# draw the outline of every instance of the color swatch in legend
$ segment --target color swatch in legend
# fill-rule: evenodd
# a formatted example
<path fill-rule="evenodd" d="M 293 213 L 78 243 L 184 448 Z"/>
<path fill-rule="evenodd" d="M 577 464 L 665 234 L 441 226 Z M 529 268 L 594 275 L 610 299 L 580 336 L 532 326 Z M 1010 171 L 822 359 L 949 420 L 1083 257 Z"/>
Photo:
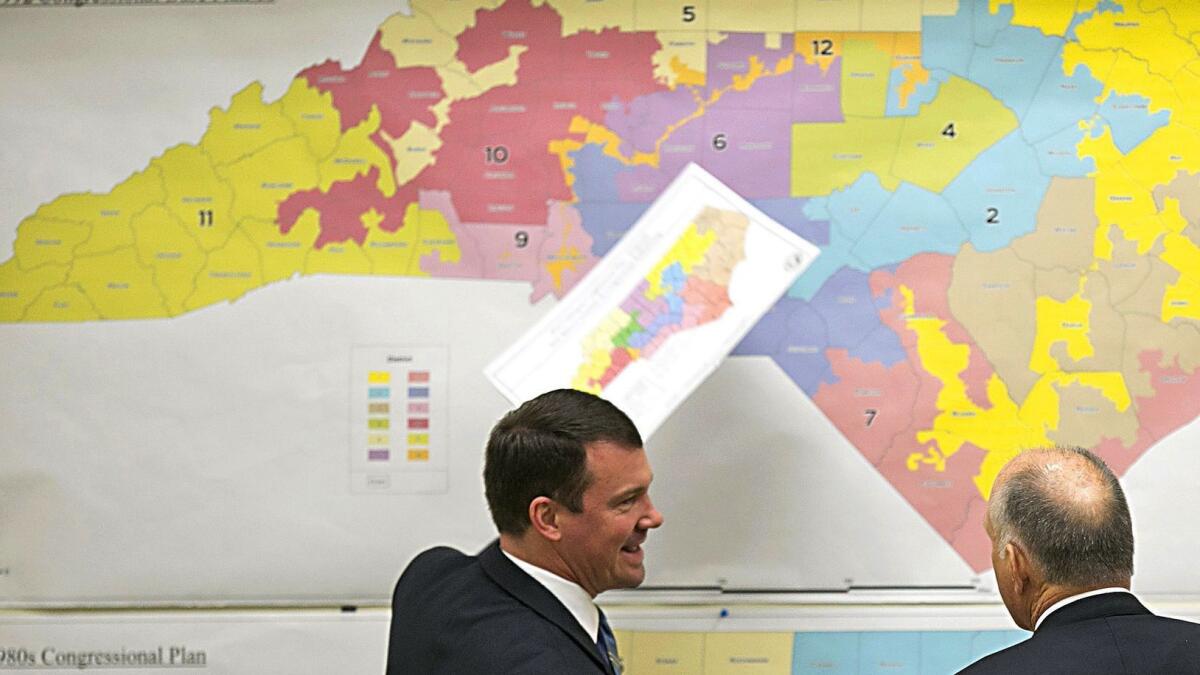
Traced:
<path fill-rule="evenodd" d="M 355 347 L 352 356 L 351 407 L 351 489 L 356 493 L 444 493 L 448 486 L 448 467 L 446 453 L 447 350 L 443 348 Z"/>

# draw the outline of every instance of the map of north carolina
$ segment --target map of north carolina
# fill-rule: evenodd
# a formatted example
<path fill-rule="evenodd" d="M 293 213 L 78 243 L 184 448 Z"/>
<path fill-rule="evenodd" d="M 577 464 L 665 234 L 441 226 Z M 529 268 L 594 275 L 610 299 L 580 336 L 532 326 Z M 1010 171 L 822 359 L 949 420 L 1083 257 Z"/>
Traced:
<path fill-rule="evenodd" d="M 61 323 L 118 320 L 166 320 L 305 275 L 385 275 L 528 282 L 531 301 L 566 293 L 601 259 L 683 167 L 695 161 L 786 227 L 822 247 L 818 259 L 733 353 L 769 357 L 974 570 L 989 567 L 989 544 L 980 524 L 993 479 L 1006 461 L 1032 446 L 1064 442 L 1092 447 L 1121 475 L 1158 441 L 1200 415 L 1200 97 L 1200 12 L 1191 3 L 1033 0 L 902 3 L 861 0 L 850 14 L 804 0 L 767 2 L 755 13 L 723 0 L 684 6 L 647 0 L 483 0 L 453 3 L 414 0 L 411 13 L 389 17 L 369 36 L 360 62 L 299 64 L 289 89 L 271 102 L 254 81 L 213 109 L 201 139 L 167 148 L 122 182 L 46 202 L 19 223 L 12 253 L 0 265 L 0 322 Z M 597 338 L 577 386 L 598 388 L 672 332 L 698 325 L 722 311 L 721 255 L 737 250 L 735 231 L 700 221 Z"/>

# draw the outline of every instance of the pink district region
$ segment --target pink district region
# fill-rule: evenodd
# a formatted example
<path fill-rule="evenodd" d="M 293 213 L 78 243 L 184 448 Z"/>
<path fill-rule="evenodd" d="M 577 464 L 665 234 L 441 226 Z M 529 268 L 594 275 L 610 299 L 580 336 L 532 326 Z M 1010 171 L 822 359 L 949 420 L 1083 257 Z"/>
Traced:
<path fill-rule="evenodd" d="M 888 367 L 878 362 L 867 363 L 848 355 L 847 349 L 825 349 L 836 384 L 822 383 L 813 400 L 852 445 L 856 447 L 870 463 L 877 466 L 899 435 L 914 426 L 914 409 L 921 380 L 905 360 Z"/>
<path fill-rule="evenodd" d="M 1147 350 L 1139 354 L 1140 370 L 1148 374 L 1155 392 L 1153 396 L 1136 398 L 1136 405 L 1139 428 L 1137 438 L 1131 447 L 1125 447 L 1119 439 L 1106 439 L 1094 449 L 1119 477 L 1154 444 L 1200 415 L 1200 378 L 1179 368 L 1177 362 L 1167 367 L 1161 365 L 1163 353 L 1159 350 Z"/>
<path fill-rule="evenodd" d="M 900 335 L 902 344 L 908 349 L 916 336 L 905 327 L 903 316 L 904 307 L 902 297 L 898 289 L 901 285 L 911 290 L 915 296 L 914 309 L 916 315 L 937 317 L 945 322 L 942 330 L 954 344 L 966 344 L 971 348 L 967 369 L 958 375 L 966 386 L 967 394 L 971 401 L 981 408 L 991 407 L 987 394 L 987 384 L 994 370 L 966 330 L 955 318 L 949 306 L 947 291 L 950 284 L 954 259 L 943 254 L 926 253 L 909 258 L 893 273 L 881 270 L 873 272 L 868 279 L 872 293 L 876 298 L 889 290 L 892 294 L 893 306 L 880 314 L 885 323 Z M 919 367 L 920 361 L 910 349 L 910 359 Z"/>
<path fill-rule="evenodd" d="M 429 108 L 444 97 L 441 81 L 435 70 L 428 68 L 396 69 L 394 60 L 380 45 L 381 34 L 377 32 L 360 64 L 351 70 L 343 70 L 338 62 L 329 61 L 310 68 L 301 73 L 313 87 L 332 94 L 334 105 L 340 112 L 342 131 L 357 125 L 369 116 L 372 106 L 378 106 L 381 114 L 381 128 L 393 137 L 399 137 L 407 131 L 413 121 L 418 121 L 429 127 L 436 127 L 436 118 Z"/>
<path fill-rule="evenodd" d="M 419 208 L 440 212 L 446 220 L 456 239 L 460 254 L 459 262 L 442 262 L 438 250 L 422 257 L 420 264 L 422 270 L 436 277 L 449 277 L 535 281 L 539 275 L 539 252 L 546 237 L 547 226 L 543 223 L 522 225 L 473 223 L 466 226 L 460 221 L 448 191 L 419 191 Z"/>
<path fill-rule="evenodd" d="M 460 34 L 458 55 L 473 71 L 508 57 L 509 47 L 522 46 L 515 85 L 496 87 L 479 96 L 452 103 L 435 163 L 421 172 L 411 183 L 424 190 L 448 190 L 463 222 L 527 224 L 543 219 L 548 202 L 573 200 L 558 157 L 549 152 L 550 142 L 572 137 L 569 131 L 571 120 L 578 115 L 595 121 L 603 118 L 606 109 L 623 107 L 625 102 L 662 89 L 653 76 L 653 54 L 660 48 L 653 33 L 607 30 L 596 33 L 586 31 L 563 38 L 560 17 L 548 3 L 535 8 L 528 0 L 513 0 L 494 10 L 477 11 L 475 26 Z"/>
<path fill-rule="evenodd" d="M 578 210 L 568 202 L 550 202 L 546 236 L 539 249 L 539 259 L 538 276 L 535 280 L 530 301 L 535 302 L 547 294 L 563 297 L 599 260 L 591 253 L 593 240 L 582 224 L 582 217 Z"/>
<path fill-rule="evenodd" d="M 402 226 L 406 207 L 414 200 L 410 190 L 400 190 L 390 198 L 384 197 L 377 189 L 379 170 L 374 167 L 365 175 L 360 175 L 349 181 L 334 183 L 326 193 L 316 189 L 294 192 L 278 205 L 277 220 L 282 234 L 287 234 L 304 211 L 311 208 L 320 213 L 320 231 L 313 248 L 321 249 L 328 244 L 353 241 L 362 246 L 368 233 L 361 219 L 361 215 L 372 209 L 384 216 L 379 226 L 384 231 L 394 232 Z"/>
<path fill-rule="evenodd" d="M 582 226 L 580 214 L 572 205 L 554 201 L 548 206 L 546 222 L 525 224 L 463 223 L 459 217 L 450 193 L 446 191 L 419 191 L 420 208 L 440 212 L 455 235 L 460 254 L 458 262 L 443 261 L 438 250 L 421 257 L 420 266 L 424 272 L 437 277 L 494 279 L 527 281 L 534 285 L 530 300 L 535 302 L 549 293 L 560 297 L 572 288 L 598 261 L 591 253 L 592 239 Z"/>
<path fill-rule="evenodd" d="M 984 504 L 973 479 L 979 472 L 986 450 L 966 442 L 952 456 L 944 457 L 936 444 L 917 442 L 918 432 L 932 428 L 939 411 L 937 399 L 943 384 L 925 369 L 920 357 L 915 333 L 907 327 L 901 285 L 913 291 L 915 316 L 935 318 L 943 322 L 942 330 L 953 343 L 965 345 L 971 350 L 968 367 L 957 375 L 966 383 L 968 395 L 975 404 L 984 409 L 991 407 L 986 395 L 986 385 L 993 371 L 965 329 L 952 317 L 947 300 L 953 261 L 951 257 L 937 254 L 920 254 L 902 263 L 894 272 L 876 271 L 869 278 L 872 293 L 877 297 L 890 292 L 893 305 L 880 311 L 881 321 L 898 335 L 907 356 L 906 366 L 916 378 L 916 396 L 911 408 L 911 425 L 897 433 L 876 464 L 879 471 L 961 556 L 977 572 L 990 567 L 990 546 L 978 515 Z M 856 445 L 870 460 L 878 451 L 878 445 L 864 448 Z M 864 386 L 880 388 L 879 380 Z M 846 435 L 853 442 L 859 436 Z"/>

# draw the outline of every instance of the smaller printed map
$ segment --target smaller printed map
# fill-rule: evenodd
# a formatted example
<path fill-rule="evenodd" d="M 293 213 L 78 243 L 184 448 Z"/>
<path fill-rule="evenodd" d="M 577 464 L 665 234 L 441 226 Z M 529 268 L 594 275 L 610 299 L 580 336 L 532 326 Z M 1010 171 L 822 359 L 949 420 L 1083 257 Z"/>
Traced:
<path fill-rule="evenodd" d="M 487 368 L 487 377 L 515 404 L 549 390 L 567 386 L 604 395 L 628 414 L 647 437 L 721 361 L 816 257 L 817 248 L 767 217 L 697 165 L 689 165 L 599 265 L 556 308 Z"/>

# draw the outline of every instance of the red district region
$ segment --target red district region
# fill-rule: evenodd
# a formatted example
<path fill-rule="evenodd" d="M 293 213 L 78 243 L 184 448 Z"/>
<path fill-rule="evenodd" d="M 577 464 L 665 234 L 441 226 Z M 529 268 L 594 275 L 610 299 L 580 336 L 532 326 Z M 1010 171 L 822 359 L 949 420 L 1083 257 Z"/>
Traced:
<path fill-rule="evenodd" d="M 361 215 L 373 208 L 384 217 L 379 226 L 381 230 L 393 232 L 401 228 L 407 204 L 417 200 L 413 190 L 399 190 L 389 200 L 378 191 L 377 184 L 379 176 L 378 168 L 372 167 L 368 174 L 358 176 L 352 180 L 334 183 L 326 193 L 316 189 L 294 192 L 278 206 L 277 221 L 282 233 L 287 234 L 304 211 L 310 207 L 320 213 L 320 232 L 313 246 L 318 250 L 328 244 L 351 240 L 362 246 L 368 233 L 361 220 Z"/>
<path fill-rule="evenodd" d="M 1161 350 L 1146 350 L 1138 354 L 1141 371 L 1147 373 L 1155 392 L 1153 396 L 1136 398 L 1138 424 L 1138 435 L 1132 446 L 1126 448 L 1119 439 L 1106 439 L 1095 448 L 1096 452 L 1119 477 L 1152 445 L 1174 431 L 1195 419 L 1200 412 L 1200 378 L 1181 369 L 1176 362 L 1168 366 L 1161 365 L 1163 354 Z"/>
<path fill-rule="evenodd" d="M 561 18 L 548 4 L 535 8 L 526 0 L 510 2 L 497 9 L 477 12 L 476 25 L 460 35 L 458 57 L 473 71 L 507 57 L 509 46 L 522 45 L 528 49 L 519 56 L 516 85 L 497 87 L 478 97 L 453 103 L 449 111 L 450 122 L 441 133 L 443 144 L 433 163 L 411 182 L 422 190 L 449 190 L 460 217 L 464 223 L 546 223 L 549 200 L 572 202 L 574 197 L 566 183 L 558 157 L 549 152 L 549 142 L 570 137 L 567 129 L 576 114 L 593 121 L 603 121 L 607 106 L 618 106 L 662 88 L 653 78 L 652 56 L 660 47 L 652 33 L 623 33 L 617 30 L 579 33 L 565 38 L 561 36 Z"/>
<path fill-rule="evenodd" d="M 394 138 L 403 135 L 414 120 L 433 128 L 437 121 L 430 108 L 445 96 L 440 78 L 432 68 L 396 68 L 393 57 L 380 46 L 381 34 L 377 32 L 360 64 L 351 70 L 343 70 L 339 62 L 328 60 L 301 73 L 313 88 L 332 94 L 334 107 L 339 111 L 342 132 L 356 126 L 368 117 L 372 106 L 378 106 L 381 116 L 381 129 Z"/>
<path fill-rule="evenodd" d="M 943 331 L 953 343 L 967 345 L 971 351 L 967 369 L 960 373 L 972 401 L 982 408 L 992 407 L 986 396 L 986 384 L 993 371 L 980 349 L 950 311 L 946 293 L 951 281 L 953 257 L 933 253 L 917 255 L 902 264 L 894 273 L 876 271 L 868 279 L 875 297 L 891 291 L 892 305 L 880 312 L 881 320 L 899 336 L 908 356 L 906 364 L 896 364 L 887 375 L 890 379 L 862 380 L 869 372 L 844 358 L 839 365 L 852 379 L 845 384 L 859 388 L 888 389 L 883 402 L 892 403 L 889 393 L 897 396 L 893 407 L 880 402 L 878 423 L 885 413 L 911 419 L 909 426 L 896 432 L 890 444 L 881 448 L 884 438 L 858 447 L 898 491 L 977 572 L 990 567 L 990 547 L 979 515 L 985 505 L 973 480 L 987 452 L 967 442 L 951 457 L 945 460 L 944 471 L 937 471 L 933 465 L 921 462 L 915 471 L 909 469 L 909 456 L 937 456 L 935 445 L 918 443 L 916 433 L 932 428 L 937 411 L 937 396 L 943 384 L 921 365 L 915 333 L 906 326 L 904 300 L 898 289 L 902 285 L 914 291 L 914 314 L 944 321 Z M 850 394 L 830 388 L 827 405 L 817 402 L 832 420 L 836 415 L 834 394 L 843 399 Z M 846 437 L 852 440 L 864 434 L 860 429 Z M 885 429 L 890 432 L 900 426 L 889 422 Z M 843 419 L 839 428 L 852 422 Z"/>

